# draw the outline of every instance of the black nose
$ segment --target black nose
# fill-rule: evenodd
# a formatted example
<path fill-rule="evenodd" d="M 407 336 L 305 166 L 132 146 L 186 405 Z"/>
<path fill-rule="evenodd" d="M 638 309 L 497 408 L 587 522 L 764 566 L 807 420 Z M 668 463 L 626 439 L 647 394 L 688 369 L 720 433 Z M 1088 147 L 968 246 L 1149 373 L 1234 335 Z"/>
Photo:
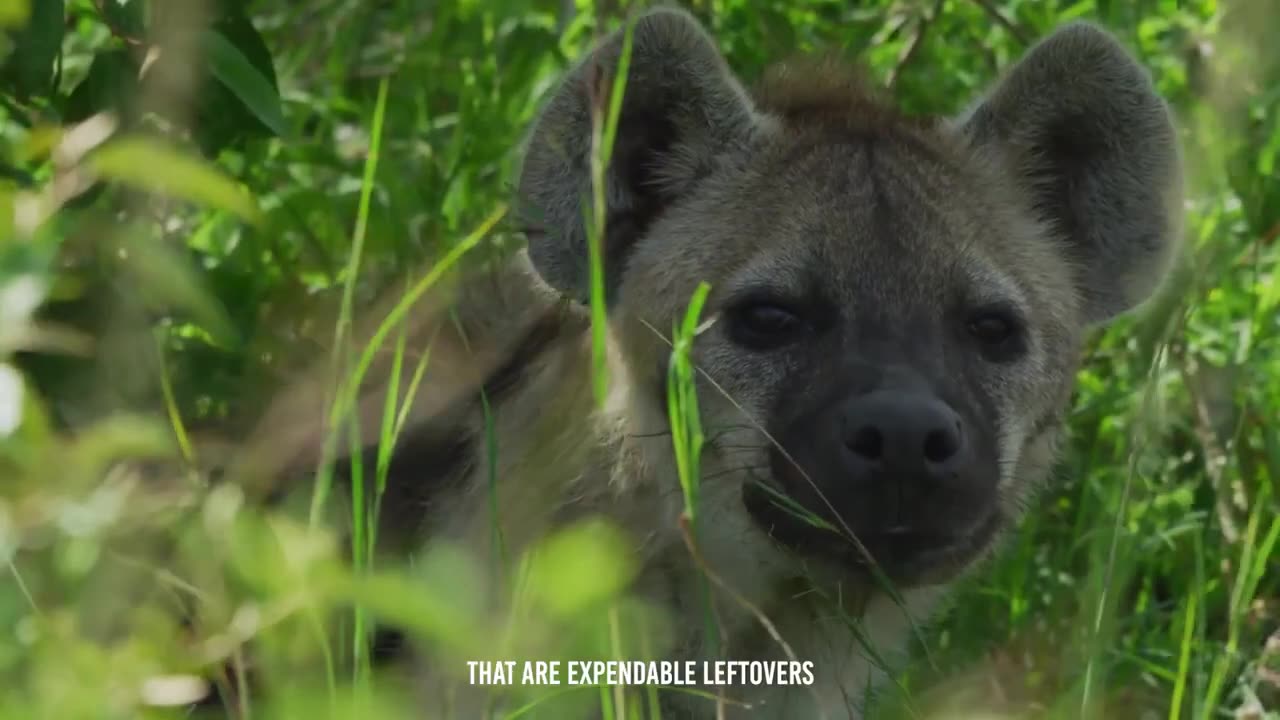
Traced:
<path fill-rule="evenodd" d="M 960 418 L 947 404 L 932 395 L 888 390 L 879 390 L 851 399 L 844 409 L 842 427 L 844 446 L 849 460 L 864 467 L 870 466 L 888 475 L 918 477 L 923 475 L 937 480 L 953 474 L 964 455 L 964 436 Z"/>

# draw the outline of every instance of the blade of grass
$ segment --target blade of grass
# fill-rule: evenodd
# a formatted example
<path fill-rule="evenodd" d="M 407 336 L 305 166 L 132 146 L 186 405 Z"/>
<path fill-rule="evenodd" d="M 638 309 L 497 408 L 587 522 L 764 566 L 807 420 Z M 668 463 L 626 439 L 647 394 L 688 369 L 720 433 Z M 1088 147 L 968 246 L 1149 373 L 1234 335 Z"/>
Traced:
<path fill-rule="evenodd" d="M 377 352 L 382 346 L 391 329 L 405 317 L 412 305 L 439 282 L 456 264 L 462 257 L 479 243 L 506 213 L 507 207 L 501 204 L 482 223 L 478 228 L 452 248 L 411 289 L 387 314 L 366 345 L 353 370 L 341 384 L 337 399 L 332 405 L 329 421 L 331 429 L 354 405 L 357 392 Z M 334 449 L 328 440 L 330 433 L 323 448 L 317 467 L 317 492 L 323 495 L 318 498 L 313 494 L 313 517 L 317 516 L 331 485 L 331 463 Z"/>
<path fill-rule="evenodd" d="M 1263 491 L 1256 499 L 1250 514 L 1245 534 L 1241 541 L 1241 553 L 1228 607 L 1227 630 L 1227 643 L 1216 659 L 1212 670 L 1202 717 L 1207 719 L 1218 707 L 1229 676 L 1239 662 L 1239 650 L 1242 621 L 1249 615 L 1249 606 L 1255 595 L 1257 586 L 1265 572 L 1276 543 L 1280 536 L 1280 516 L 1273 517 L 1267 533 L 1260 543 L 1258 538 L 1263 512 L 1269 507 L 1267 485 L 1262 485 Z"/>
<path fill-rule="evenodd" d="M 485 440 L 486 466 L 486 484 L 491 536 L 491 552 L 490 565 L 495 585 L 500 584 L 503 578 L 508 559 L 500 520 L 497 478 L 498 443 L 493 411 L 488 395 L 482 385 L 479 389 Z M 466 331 L 455 311 L 450 309 L 450 318 L 466 350 L 471 352 L 471 345 Z"/>
<path fill-rule="evenodd" d="M 164 344 L 164 335 L 159 333 L 155 337 L 157 345 L 157 356 L 160 367 L 159 378 L 163 398 L 167 414 L 182 456 L 189 464 L 193 464 L 195 460 L 195 454 L 191 444 L 173 391 Z"/>
<path fill-rule="evenodd" d="M 365 486 L 363 470 L 361 434 L 358 414 L 353 414 L 347 426 L 350 456 L 350 468 L 352 534 L 351 539 L 352 570 L 358 577 L 366 568 L 365 558 L 366 532 Z M 352 638 L 353 682 L 358 688 L 368 677 L 369 667 L 366 652 L 368 639 L 365 632 L 366 618 L 365 607 L 356 603 L 353 607 L 353 619 Z"/>
<path fill-rule="evenodd" d="M 1197 623 L 1196 611 L 1198 606 L 1200 593 L 1197 589 L 1191 593 L 1187 600 L 1183 623 L 1183 630 L 1179 647 L 1179 657 L 1176 677 L 1170 703 L 1168 720 L 1179 720 L 1189 672 L 1192 642 Z"/>
<path fill-rule="evenodd" d="M 349 350 L 344 347 L 352 320 L 355 287 L 358 277 L 368 224 L 372 195 L 380 152 L 382 133 L 385 120 L 389 80 L 385 77 L 380 81 L 372 123 L 370 147 L 365 164 L 351 253 L 347 264 L 338 318 L 334 334 L 334 354 L 332 372 L 336 387 L 342 388 L 340 380 L 343 358 L 348 356 Z M 320 512 L 329 490 L 331 476 L 327 473 L 318 479 L 312 499 L 309 524 L 314 528 L 319 520 Z M 325 445 L 332 452 L 332 435 L 337 426 L 330 424 L 330 432 Z M 341 402 L 336 396 L 332 401 L 335 406 Z M 323 458 L 327 466 L 330 455 Z"/>
<path fill-rule="evenodd" d="M 373 566 L 377 531 L 382 497 L 385 491 L 386 475 L 395 441 L 394 432 L 396 425 L 399 384 L 402 373 L 407 340 L 407 328 L 401 323 L 393 355 L 379 431 L 379 440 L 376 452 L 374 475 L 374 498 L 370 507 L 368 541 L 365 550 L 368 564 Z M 409 405 L 412 396 L 407 396 L 405 405 Z"/>
<path fill-rule="evenodd" d="M 1080 712 L 1088 716 L 1097 671 L 1097 654 L 1094 650 L 1101 644 L 1101 636 L 1111 596 L 1110 592 L 1116 577 L 1123 528 L 1131 497 L 1133 484 L 1138 472 L 1138 462 L 1145 446 L 1145 433 L 1140 433 L 1142 425 L 1138 424 L 1132 439 L 1128 466 L 1111 530 L 1107 555 L 1096 606 L 1090 628 L 1090 649 L 1086 663 L 1080 702 Z M 1168 344 L 1164 343 L 1156 349 L 1147 370 L 1139 417 L 1153 417 L 1157 394 L 1157 378 L 1168 357 Z"/>
<path fill-rule="evenodd" d="M 624 33 L 622 50 L 612 79 L 607 116 L 601 123 L 599 103 L 592 103 L 592 150 L 591 155 L 592 201 L 587 227 L 590 274 L 590 299 L 592 342 L 592 371 L 593 390 L 598 406 L 603 407 L 607 396 L 609 382 L 606 343 L 607 301 L 605 292 L 602 247 L 605 240 L 608 209 L 606 199 L 606 171 L 610 163 L 622 106 L 631 57 L 633 21 L 628 20 Z"/>
<path fill-rule="evenodd" d="M 700 315 L 710 289 L 708 283 L 699 283 L 691 299 L 681 326 L 673 327 L 673 339 L 668 374 L 668 413 L 678 477 L 684 500 L 684 514 L 688 521 L 695 543 L 701 540 L 698 507 L 701 450 L 704 440 L 697 405 L 693 366 L 690 360 L 691 347 L 695 336 Z M 704 629 L 710 651 L 714 655 L 720 652 L 720 640 L 716 625 L 708 580 L 704 575 L 699 582 L 704 612 Z"/>

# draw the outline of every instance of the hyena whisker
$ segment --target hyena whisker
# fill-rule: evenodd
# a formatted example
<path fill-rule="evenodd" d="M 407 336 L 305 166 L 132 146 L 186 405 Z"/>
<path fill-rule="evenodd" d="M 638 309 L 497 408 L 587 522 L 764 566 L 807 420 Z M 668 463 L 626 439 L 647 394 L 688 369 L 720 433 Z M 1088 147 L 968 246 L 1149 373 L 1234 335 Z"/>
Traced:
<path fill-rule="evenodd" d="M 767 450 L 768 446 L 754 443 L 750 444 L 731 444 L 717 443 L 714 449 L 721 451 L 754 451 L 758 452 Z"/>
<path fill-rule="evenodd" d="M 744 466 L 740 467 L 733 467 L 710 473 L 704 473 L 702 480 L 710 480 L 729 475 L 741 474 L 745 472 L 749 472 L 757 470 L 767 470 L 767 466 Z"/>
<path fill-rule="evenodd" d="M 734 448 L 724 449 L 716 448 L 716 452 L 719 458 L 725 460 L 744 457 L 753 457 L 759 455 L 761 448 Z"/>
<path fill-rule="evenodd" d="M 753 428 L 747 425 L 726 425 L 724 426 L 718 426 L 713 430 L 708 428 L 704 428 L 704 433 L 710 433 L 705 435 L 704 439 L 704 443 L 711 444 L 715 442 L 717 438 L 739 430 L 748 430 Z M 627 433 L 625 437 L 642 439 L 649 438 L 665 437 L 673 435 L 669 427 L 665 430 L 646 433 Z"/>

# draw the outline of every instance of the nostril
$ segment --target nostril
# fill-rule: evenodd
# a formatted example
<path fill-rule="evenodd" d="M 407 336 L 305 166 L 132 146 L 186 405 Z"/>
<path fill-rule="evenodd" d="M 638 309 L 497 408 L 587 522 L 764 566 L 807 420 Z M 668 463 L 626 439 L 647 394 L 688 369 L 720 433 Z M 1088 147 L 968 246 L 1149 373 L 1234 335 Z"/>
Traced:
<path fill-rule="evenodd" d="M 879 460 L 883 453 L 884 439 L 879 429 L 873 426 L 863 426 L 855 431 L 848 441 L 847 446 L 856 454 L 868 460 Z"/>
<path fill-rule="evenodd" d="M 926 460 L 933 463 L 941 463 L 950 459 L 959 452 L 959 432 L 954 432 L 949 429 L 935 429 L 926 435 L 923 449 Z"/>

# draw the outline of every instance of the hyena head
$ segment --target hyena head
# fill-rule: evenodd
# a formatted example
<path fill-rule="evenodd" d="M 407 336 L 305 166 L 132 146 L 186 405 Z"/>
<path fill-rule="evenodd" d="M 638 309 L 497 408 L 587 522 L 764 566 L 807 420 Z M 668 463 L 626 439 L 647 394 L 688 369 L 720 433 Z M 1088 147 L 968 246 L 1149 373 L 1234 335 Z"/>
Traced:
<path fill-rule="evenodd" d="M 700 371 L 697 402 L 708 440 L 703 456 L 707 522 L 740 527 L 787 558 L 851 577 L 867 576 L 871 560 L 901 587 L 941 583 L 971 565 L 1018 515 L 1046 473 L 1086 330 L 1136 306 L 1153 293 L 1175 254 L 1181 199 L 1180 162 L 1170 116 L 1143 69 L 1106 33 L 1086 23 L 1065 26 L 1034 47 L 996 85 L 958 118 L 916 118 L 895 111 L 832 61 L 778 65 L 748 94 L 698 23 L 682 11 L 663 9 L 643 15 L 632 26 L 628 69 L 605 191 L 603 274 L 612 337 L 627 373 L 633 421 L 664 420 L 670 332 L 701 281 L 711 288 L 690 358 Z M 620 30 L 567 75 L 538 119 L 529 140 L 519 188 L 530 230 L 528 257 L 546 284 L 584 303 L 591 296 L 588 239 L 593 125 L 608 116 L 607 96 L 627 37 Z"/>

